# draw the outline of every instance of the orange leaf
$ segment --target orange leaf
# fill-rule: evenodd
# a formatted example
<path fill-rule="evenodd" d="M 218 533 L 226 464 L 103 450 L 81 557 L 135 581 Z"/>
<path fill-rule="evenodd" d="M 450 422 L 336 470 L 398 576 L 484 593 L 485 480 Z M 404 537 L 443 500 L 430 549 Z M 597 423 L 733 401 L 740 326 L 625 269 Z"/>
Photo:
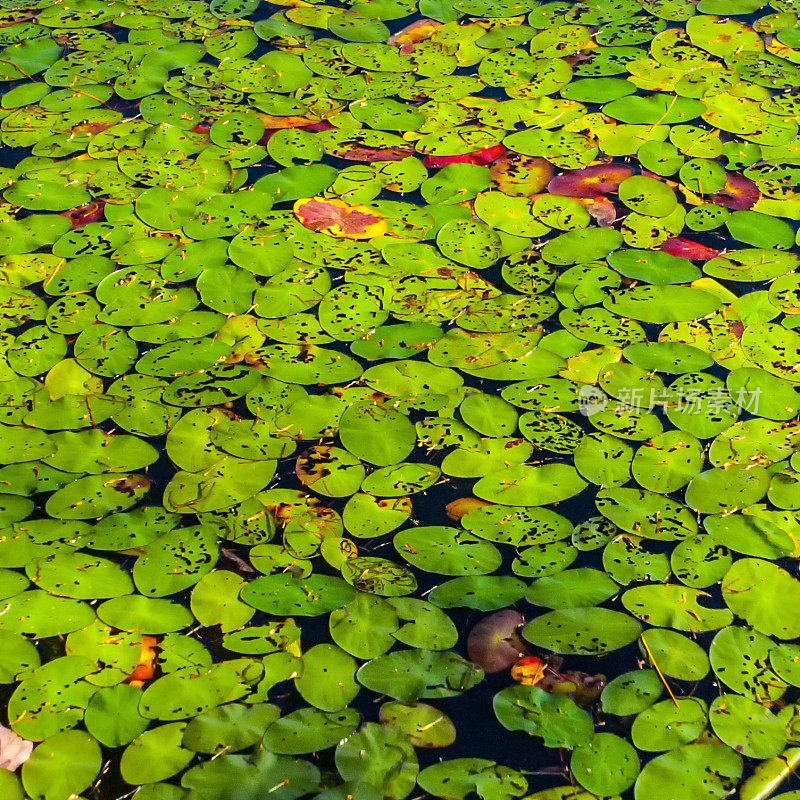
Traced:
<path fill-rule="evenodd" d="M 277 116 L 264 113 L 258 113 L 257 115 L 263 122 L 265 129 L 277 129 L 301 127 L 311 124 L 318 120 L 313 120 L 299 116 Z"/>
<path fill-rule="evenodd" d="M 317 197 L 300 199 L 294 205 L 293 211 L 298 220 L 308 229 L 340 238 L 357 239 L 368 239 L 384 235 L 388 229 L 386 221 L 370 208 L 360 205 L 350 205 L 340 200 Z"/>
<path fill-rule="evenodd" d="M 158 640 L 154 637 L 145 635 L 142 638 L 141 651 L 138 665 L 134 670 L 127 678 L 125 682 L 140 689 L 145 682 L 152 679 L 155 673 L 155 665 L 156 653 L 154 648 L 158 644 Z"/>
<path fill-rule="evenodd" d="M 545 665 L 543 661 L 535 656 L 531 656 L 519 660 L 511 669 L 511 675 L 512 679 L 524 685 L 531 686 L 535 685 L 543 679 L 545 672 Z"/>
<path fill-rule="evenodd" d="M 428 19 L 420 19 L 403 28 L 389 38 L 387 44 L 392 45 L 399 46 L 402 54 L 407 55 L 413 51 L 415 44 L 430 38 L 437 29 L 441 27 L 441 23 Z"/>
<path fill-rule="evenodd" d="M 449 518 L 457 521 L 472 511 L 479 508 L 492 505 L 490 502 L 473 497 L 462 497 L 453 501 L 446 506 L 445 512 Z"/>

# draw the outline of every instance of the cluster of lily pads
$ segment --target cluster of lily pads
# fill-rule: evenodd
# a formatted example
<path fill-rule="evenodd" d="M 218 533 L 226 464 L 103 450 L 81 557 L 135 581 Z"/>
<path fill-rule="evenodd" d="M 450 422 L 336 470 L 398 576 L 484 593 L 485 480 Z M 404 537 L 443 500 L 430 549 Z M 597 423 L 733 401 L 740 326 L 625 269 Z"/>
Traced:
<path fill-rule="evenodd" d="M 713 800 L 738 791 L 743 800 L 771 798 L 797 765 L 800 739 L 800 454 L 800 275 L 798 271 L 800 15 L 798 0 L 369 0 L 353 3 L 240 0 L 0 0 L 0 139 L 15 163 L 0 169 L 0 681 L 7 690 L 7 724 L 36 747 L 19 774 L 0 770 L 2 800 L 110 799 L 128 788 L 137 800 L 378 800 L 410 797 L 563 800 L 620 797 Z M 457 749 L 459 731 L 437 702 L 469 693 L 489 672 L 503 681 L 491 707 L 472 708 L 487 734 L 554 748 L 543 775 Z"/>

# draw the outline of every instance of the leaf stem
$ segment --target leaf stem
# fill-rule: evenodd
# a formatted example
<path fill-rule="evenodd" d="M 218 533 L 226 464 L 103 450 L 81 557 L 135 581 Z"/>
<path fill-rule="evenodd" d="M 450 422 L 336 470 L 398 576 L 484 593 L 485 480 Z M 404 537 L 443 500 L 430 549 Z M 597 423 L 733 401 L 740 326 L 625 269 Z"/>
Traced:
<path fill-rule="evenodd" d="M 640 639 L 650 661 L 666 689 L 672 701 L 676 707 L 680 707 L 662 672 L 654 658 L 648 646 L 645 641 L 643 635 Z"/>

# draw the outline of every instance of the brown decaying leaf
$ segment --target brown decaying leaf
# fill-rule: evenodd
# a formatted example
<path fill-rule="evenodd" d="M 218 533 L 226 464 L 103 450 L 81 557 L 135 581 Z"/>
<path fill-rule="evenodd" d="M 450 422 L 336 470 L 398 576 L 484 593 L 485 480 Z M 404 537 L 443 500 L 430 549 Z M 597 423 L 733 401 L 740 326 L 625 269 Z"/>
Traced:
<path fill-rule="evenodd" d="M 519 660 L 520 656 L 527 652 L 524 642 L 520 639 L 519 628 L 524 622 L 523 616 L 512 608 L 490 614 L 475 625 L 468 636 L 467 647 L 469 659 L 488 673 L 499 672 L 510 667 Z"/>

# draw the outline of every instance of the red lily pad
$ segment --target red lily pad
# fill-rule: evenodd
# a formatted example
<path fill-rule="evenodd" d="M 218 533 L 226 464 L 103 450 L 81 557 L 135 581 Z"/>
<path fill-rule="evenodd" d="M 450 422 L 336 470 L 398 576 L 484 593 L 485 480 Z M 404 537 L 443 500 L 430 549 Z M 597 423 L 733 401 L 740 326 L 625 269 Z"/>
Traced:
<path fill-rule="evenodd" d="M 547 186 L 549 193 L 575 197 L 593 198 L 616 192 L 623 181 L 634 175 L 634 170 L 626 165 L 614 164 L 600 164 L 566 172 L 552 179 Z"/>
<path fill-rule="evenodd" d="M 362 146 L 356 146 L 345 150 L 338 150 L 331 154 L 340 158 L 351 161 L 367 162 L 371 163 L 375 162 L 398 161 L 414 155 L 414 150 L 410 148 L 406 148 L 399 146 L 392 146 L 384 148 L 373 148 Z"/>
<path fill-rule="evenodd" d="M 348 204 L 340 200 L 317 197 L 300 199 L 294 204 L 293 211 L 298 220 L 308 229 L 330 235 L 338 238 L 367 239 L 385 234 L 388 228 L 386 221 L 374 211 L 365 206 Z"/>
<path fill-rule="evenodd" d="M 336 127 L 327 120 L 323 120 L 315 122 L 310 122 L 304 118 L 292 117 L 294 118 L 283 118 L 289 120 L 301 120 L 302 123 L 287 125 L 278 125 L 275 127 L 266 127 L 264 134 L 257 143 L 264 146 L 274 134 L 281 130 L 289 128 L 315 133 L 333 129 Z M 268 115 L 261 115 L 262 117 Z"/>
<path fill-rule="evenodd" d="M 659 246 L 660 250 L 674 256 L 686 258 L 693 261 L 705 261 L 710 260 L 719 256 L 722 252 L 693 241 L 681 238 L 673 238 L 666 241 Z"/>
<path fill-rule="evenodd" d="M 496 161 L 505 155 L 507 149 L 501 144 L 483 148 L 477 151 L 466 154 L 447 156 L 428 156 L 423 159 L 423 166 L 431 168 L 440 168 L 452 164 L 473 164 L 483 166 L 488 165 Z"/>
<path fill-rule="evenodd" d="M 69 218 L 72 229 L 81 228 L 91 223 L 98 222 L 104 219 L 104 208 L 107 202 L 102 199 L 95 199 L 84 205 L 60 213 L 60 215 Z"/>
<path fill-rule="evenodd" d="M 501 144 L 499 144 L 492 146 L 483 148 L 472 155 L 473 159 L 473 163 L 483 166 L 488 165 L 492 163 L 503 156 L 506 152 L 505 146 Z"/>
<path fill-rule="evenodd" d="M 754 207 L 760 196 L 760 192 L 756 184 L 749 179 L 736 173 L 728 173 L 725 187 L 717 193 L 712 194 L 709 198 L 711 202 L 733 210 L 748 210 Z"/>
<path fill-rule="evenodd" d="M 335 129 L 336 126 L 327 120 L 321 120 L 305 125 L 301 126 L 303 130 L 314 133 Z"/>

